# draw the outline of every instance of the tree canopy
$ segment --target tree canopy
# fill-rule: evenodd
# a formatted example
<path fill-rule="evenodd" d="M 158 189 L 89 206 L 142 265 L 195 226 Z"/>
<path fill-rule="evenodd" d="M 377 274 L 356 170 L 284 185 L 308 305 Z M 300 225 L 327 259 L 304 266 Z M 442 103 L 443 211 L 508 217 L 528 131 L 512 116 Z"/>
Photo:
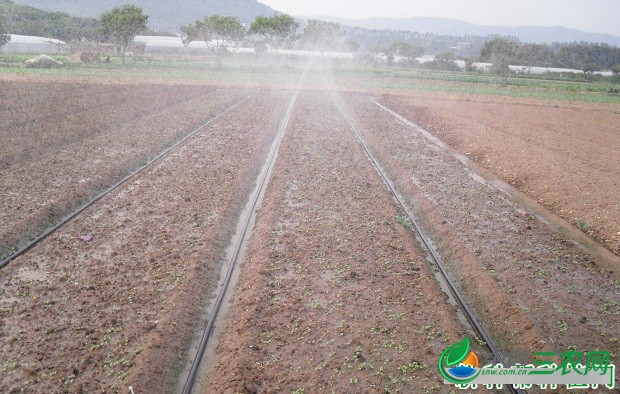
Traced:
<path fill-rule="evenodd" d="M 352 52 L 358 52 L 360 49 L 360 44 L 359 42 L 352 38 L 348 37 L 345 41 L 345 44 L 348 50 Z"/>
<path fill-rule="evenodd" d="M 604 44 L 582 43 L 574 43 L 561 46 L 557 53 L 555 62 L 563 67 L 571 68 L 584 69 L 589 66 L 594 65 L 596 70 L 606 69 L 610 69 L 615 65 L 620 63 L 620 48 Z"/>
<path fill-rule="evenodd" d="M 193 41 L 205 41 L 208 47 L 216 53 L 218 66 L 221 66 L 220 59 L 220 54 L 225 47 L 231 45 L 236 41 L 240 40 L 246 33 L 243 26 L 236 17 L 215 15 L 211 15 L 203 20 L 198 20 L 193 24 L 184 26 L 181 28 L 184 34 L 183 43 L 186 44 Z"/>
<path fill-rule="evenodd" d="M 485 42 L 481 50 L 480 55 L 481 61 L 493 63 L 493 71 L 499 74 L 508 74 L 510 61 L 515 58 L 519 47 L 519 43 L 513 40 L 504 38 L 496 37 Z"/>
<path fill-rule="evenodd" d="M 460 70 L 458 66 L 455 62 L 457 59 L 453 52 L 449 51 L 445 51 L 439 53 L 435 55 L 434 60 L 426 62 L 421 65 L 425 68 L 440 70 L 451 71 L 458 71 Z"/>
<path fill-rule="evenodd" d="M 8 35 L 1 20 L 0 21 L 0 48 L 10 40 L 10 35 Z"/>
<path fill-rule="evenodd" d="M 423 48 L 412 44 L 407 42 L 399 41 L 394 41 L 388 49 L 388 52 L 411 60 L 423 54 Z"/>
<path fill-rule="evenodd" d="M 85 38 L 96 42 L 99 38 L 98 23 L 97 19 L 76 17 L 60 12 L 48 12 L 32 7 L 15 4 L 11 1 L 7 0 L 0 0 L 0 16 L 2 17 L 6 31 L 14 34 L 40 36 L 60 39 L 66 41 L 76 41 Z"/>
<path fill-rule="evenodd" d="M 405 61 L 406 64 L 412 65 L 416 57 L 417 57 L 423 54 L 423 48 L 404 41 L 393 41 L 390 45 L 384 46 L 378 46 L 375 51 L 383 53 L 386 57 L 387 63 L 390 65 L 394 64 L 396 56 L 402 57 Z"/>
<path fill-rule="evenodd" d="M 252 34 L 256 34 L 265 37 L 274 48 L 276 51 L 283 41 L 293 36 L 299 26 L 295 19 L 287 14 L 277 13 L 271 17 L 257 16 L 250 26 L 249 33 Z"/>
<path fill-rule="evenodd" d="M 123 66 L 125 63 L 125 52 L 127 47 L 132 41 L 135 36 L 147 30 L 146 24 L 148 20 L 148 16 L 143 14 L 141 8 L 131 5 L 125 5 L 123 6 L 114 8 L 104 13 L 101 17 L 99 21 L 101 33 L 111 41 L 121 47 Z"/>
<path fill-rule="evenodd" d="M 480 60 L 493 63 L 495 67 L 500 66 L 494 71 L 502 73 L 507 71 L 508 64 L 529 66 L 558 67 L 583 70 L 587 72 L 595 70 L 611 69 L 616 64 L 620 63 L 620 48 L 603 44 L 586 43 L 556 44 L 551 45 L 526 43 L 522 44 L 517 41 L 504 38 L 495 37 L 485 42 L 480 51 Z"/>
<path fill-rule="evenodd" d="M 345 32 L 340 24 L 332 22 L 320 21 L 322 20 L 309 19 L 306 27 L 302 36 L 302 40 L 306 46 L 314 50 L 318 50 L 321 52 L 328 50 L 334 50 L 343 45 L 343 41 L 345 34 Z"/>

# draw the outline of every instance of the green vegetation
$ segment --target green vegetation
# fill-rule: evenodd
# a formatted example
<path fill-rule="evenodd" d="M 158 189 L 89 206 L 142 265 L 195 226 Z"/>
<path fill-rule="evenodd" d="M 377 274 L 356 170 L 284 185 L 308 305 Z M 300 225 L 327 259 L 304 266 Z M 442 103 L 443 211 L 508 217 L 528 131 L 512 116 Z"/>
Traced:
<path fill-rule="evenodd" d="M 299 25 L 294 18 L 289 15 L 280 13 L 276 13 L 274 16 L 268 17 L 259 16 L 251 23 L 249 30 L 249 34 L 255 34 L 263 36 L 267 41 L 275 50 L 277 53 L 277 48 L 281 46 L 286 40 L 292 40 L 295 33 Z"/>
<path fill-rule="evenodd" d="M 308 23 L 301 38 L 301 42 L 306 48 L 323 52 L 329 50 L 336 50 L 342 48 L 344 45 L 345 32 L 340 24 L 331 22 L 327 22 L 319 20 L 310 19 L 306 22 Z"/>
<path fill-rule="evenodd" d="M 224 47 L 240 41 L 246 32 L 240 21 L 247 22 L 251 20 L 248 15 L 255 15 L 247 33 L 264 37 L 263 41 L 249 40 L 244 44 L 254 47 L 258 56 L 266 52 L 266 44 L 276 51 L 281 47 L 314 49 L 322 52 L 328 50 L 349 50 L 355 53 L 370 50 L 375 53 L 382 53 L 388 65 L 393 66 L 397 57 L 402 59 L 398 66 L 449 71 L 458 71 L 454 59 L 462 59 L 470 64 L 476 60 L 494 63 L 494 72 L 507 77 L 509 73 L 508 64 L 530 66 L 567 68 L 584 70 L 587 74 L 578 78 L 593 79 L 598 78 L 591 73 L 596 70 L 614 70 L 616 83 L 620 83 L 620 48 L 605 44 L 587 43 L 569 43 L 540 44 L 520 43 L 518 39 L 497 37 L 457 37 L 394 31 L 361 29 L 342 26 L 336 23 L 310 19 L 303 34 L 298 35 L 299 23 L 289 15 L 275 12 L 272 16 L 262 16 L 269 8 L 258 3 L 244 11 L 234 2 L 211 4 L 195 5 L 197 11 L 191 11 L 192 4 L 186 4 L 178 11 L 189 15 L 207 8 L 209 17 L 185 26 L 170 26 L 170 21 L 164 23 L 166 30 L 175 31 L 182 30 L 186 36 L 185 42 L 216 39 L 219 44 L 212 48 L 220 65 L 220 54 Z M 94 46 L 103 39 L 116 44 L 123 54 L 132 37 L 141 33 L 153 35 L 173 35 L 147 30 L 146 23 L 149 17 L 142 13 L 142 8 L 134 5 L 127 5 L 104 12 L 100 19 L 74 17 L 61 12 L 48 12 L 31 7 L 14 4 L 12 0 L 0 0 L 0 14 L 4 20 L 6 29 L 9 33 L 42 36 L 77 42 L 85 39 Z M 97 10 L 104 11 L 105 4 L 77 6 L 77 11 L 90 15 Z M 144 1 L 136 2 L 154 12 L 160 12 L 162 4 Z M 358 55 L 358 60 L 373 66 L 378 62 L 372 55 Z M 436 56 L 435 61 L 418 64 L 415 58 L 424 54 Z M 0 46 L 7 39 L 0 30 Z M 42 2 L 42 6 L 54 9 L 52 5 Z M 158 27 L 164 22 L 158 20 Z M 135 10 L 141 10 L 131 16 Z"/>
<path fill-rule="evenodd" d="M 337 84 L 345 88 L 409 90 L 432 92 L 445 92 L 531 98 L 540 99 L 611 103 L 620 103 L 620 95 L 609 92 L 619 88 L 620 81 L 602 77 L 589 81 L 551 74 L 535 76 L 529 75 L 512 75 L 504 77 L 477 72 L 456 72 L 436 70 L 426 70 L 407 68 L 353 65 L 337 65 L 334 70 Z"/>
<path fill-rule="evenodd" d="M 553 74 L 536 76 L 526 75 L 511 75 L 507 78 L 479 72 L 458 72 L 377 66 L 360 65 L 352 61 L 333 62 L 334 82 L 339 88 L 358 89 L 457 93 L 464 94 L 531 98 L 557 101 L 561 100 L 620 104 L 620 95 L 609 92 L 620 89 L 620 84 L 611 77 L 595 79 L 591 81 L 561 78 Z M 20 66 L 33 55 L 12 55 L 0 56 L 0 74 L 62 76 L 88 78 L 119 78 L 126 79 L 188 81 L 256 85 L 286 86 L 304 67 L 305 59 L 300 58 L 296 61 L 284 55 L 266 54 L 257 59 L 254 54 L 231 54 L 226 52 L 221 55 L 226 57 L 225 67 L 219 68 L 213 63 L 209 64 L 204 60 L 215 57 L 195 56 L 160 55 L 137 56 L 135 62 L 130 62 L 125 68 L 121 67 L 122 60 L 120 56 L 110 56 L 111 63 L 87 64 L 67 64 L 61 69 L 27 69 Z M 310 71 L 306 79 L 309 84 L 324 84 L 324 79 Z M 55 59 L 66 63 L 67 55 L 54 55 Z"/>
<path fill-rule="evenodd" d="M 395 218 L 396 222 L 407 228 L 411 228 L 412 226 L 412 224 L 408 216 L 406 215 L 402 215 L 404 216 L 396 216 Z"/>
<path fill-rule="evenodd" d="M 515 40 L 497 37 L 485 41 L 480 52 L 479 60 L 485 62 L 492 62 L 499 73 L 506 73 L 508 64 L 528 66 L 555 67 L 584 70 L 586 73 L 598 70 L 612 69 L 618 62 L 620 58 L 620 48 L 615 47 L 604 44 L 585 43 L 559 44 L 550 45 L 542 44 L 522 44 Z"/>
<path fill-rule="evenodd" d="M 131 5 L 125 5 L 121 7 L 114 8 L 102 15 L 99 22 L 102 35 L 112 42 L 119 46 L 121 49 L 122 64 L 125 65 L 125 53 L 128 46 L 133 40 L 136 35 L 147 30 L 146 24 L 148 20 L 148 16 L 144 15 L 141 8 Z"/>
<path fill-rule="evenodd" d="M 287 86 L 291 79 L 296 79 L 303 65 L 265 60 L 255 61 L 253 56 L 229 57 L 224 68 L 218 68 L 215 64 L 206 62 L 207 57 L 203 56 L 188 57 L 170 56 L 136 57 L 136 62 L 129 62 L 123 68 L 121 55 L 110 56 L 110 63 L 80 64 L 67 63 L 67 55 L 52 55 L 53 58 L 66 64 L 63 68 L 51 69 L 23 68 L 22 63 L 33 55 L 11 55 L 9 56 L 0 56 L 0 74 L 15 75 L 90 78 L 111 78 L 133 80 L 162 81 L 184 81 L 200 83 L 204 82 L 213 83 L 248 85 L 261 84 L 273 86 Z"/>
<path fill-rule="evenodd" d="M 74 17 L 62 12 L 47 12 L 33 7 L 18 5 L 9 0 L 0 0 L 0 15 L 5 23 L 5 28 L 8 33 L 39 36 L 55 38 L 66 41 L 78 41 L 83 38 L 94 41 L 98 40 L 99 36 L 97 20 L 92 18 L 84 18 Z"/>
<path fill-rule="evenodd" d="M 581 219 L 576 219 L 576 224 L 579 229 L 583 232 L 587 233 L 590 229 L 590 227 L 586 221 Z"/>
<path fill-rule="evenodd" d="M 519 44 L 519 43 L 513 40 L 501 38 L 495 38 L 485 42 L 480 53 L 480 60 L 487 62 L 493 63 L 493 71 L 497 74 L 506 75 L 510 73 L 509 64 L 515 59 Z"/>
<path fill-rule="evenodd" d="M 217 14 L 237 17 L 243 22 L 249 24 L 257 15 L 272 15 L 275 11 L 267 6 L 256 1 L 240 0 L 185 0 L 175 3 L 168 0 L 103 0 L 92 1 L 84 0 L 29 0 L 30 5 L 36 3 L 36 7 L 46 10 L 60 11 L 74 15 L 78 15 L 86 17 L 97 18 L 104 12 L 113 7 L 125 4 L 132 4 L 142 8 L 146 14 L 150 16 L 149 22 L 160 30 L 178 32 L 180 26 L 193 22 L 198 17 Z"/>
<path fill-rule="evenodd" d="M 10 40 L 10 37 L 7 33 L 4 27 L 2 20 L 0 20 L 0 47 L 1 47 L 7 42 Z"/>
<path fill-rule="evenodd" d="M 403 58 L 401 61 L 401 65 L 408 66 L 412 66 L 416 65 L 415 58 L 423 55 L 424 51 L 423 47 L 414 45 L 405 41 L 395 41 L 389 45 L 382 48 L 378 48 L 377 51 L 385 54 L 386 56 L 388 65 L 393 65 L 396 56 L 399 56 Z"/>
<path fill-rule="evenodd" d="M 182 43 L 186 44 L 195 40 L 205 41 L 209 47 L 216 54 L 217 64 L 221 68 L 221 55 L 225 52 L 225 48 L 243 37 L 246 33 L 243 26 L 236 17 L 215 15 L 211 15 L 203 20 L 198 20 L 192 25 L 183 26 L 182 30 L 185 36 Z M 215 44 L 209 44 L 211 39 L 215 40 Z"/>

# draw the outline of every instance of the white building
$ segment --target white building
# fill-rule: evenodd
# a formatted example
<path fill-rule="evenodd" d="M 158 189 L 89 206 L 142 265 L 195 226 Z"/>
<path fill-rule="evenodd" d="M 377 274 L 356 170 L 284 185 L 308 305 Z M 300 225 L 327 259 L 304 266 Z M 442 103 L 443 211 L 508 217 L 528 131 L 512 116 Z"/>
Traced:
<path fill-rule="evenodd" d="M 11 40 L 0 48 L 0 53 L 7 54 L 49 54 L 69 53 L 69 45 L 64 42 L 57 39 L 42 37 L 17 35 L 15 34 L 10 34 Z"/>

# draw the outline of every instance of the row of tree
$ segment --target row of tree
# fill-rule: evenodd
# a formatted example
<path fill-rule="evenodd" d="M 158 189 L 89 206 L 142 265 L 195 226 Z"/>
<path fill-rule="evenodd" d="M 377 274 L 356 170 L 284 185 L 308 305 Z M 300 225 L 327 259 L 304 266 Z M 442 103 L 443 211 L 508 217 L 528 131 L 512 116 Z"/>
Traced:
<path fill-rule="evenodd" d="M 71 41 L 84 39 L 95 41 L 99 40 L 98 20 L 93 18 L 86 18 L 76 17 L 60 12 L 49 12 L 32 7 L 15 4 L 9 0 L 0 0 L 0 23 L 4 23 L 6 30 L 11 33 L 36 36 L 51 37 L 66 41 Z"/>
<path fill-rule="evenodd" d="M 247 30 L 236 17 L 213 15 L 181 28 L 184 35 L 183 42 L 186 44 L 193 41 L 204 41 L 215 52 L 218 64 L 221 65 L 220 56 L 227 46 L 240 41 L 247 35 L 262 36 L 262 41 L 253 41 L 252 44 L 258 52 L 264 51 L 267 45 L 276 52 L 283 45 L 298 41 L 303 48 L 315 50 L 322 52 L 340 48 L 346 45 L 351 49 L 357 49 L 356 43 L 346 40 L 345 33 L 341 26 L 336 23 L 309 19 L 305 28 L 301 34 L 297 34 L 300 25 L 292 16 L 281 13 L 277 13 L 271 17 L 260 16 L 256 17 Z"/>
<path fill-rule="evenodd" d="M 515 65 L 569 68 L 583 70 L 587 72 L 620 68 L 620 48 L 602 44 L 580 43 L 559 45 L 555 48 L 545 44 L 522 44 L 515 40 L 497 37 L 485 42 L 480 52 L 479 61 L 494 63 L 494 70 L 499 73 L 507 72 L 509 64 Z"/>
<path fill-rule="evenodd" d="M 482 46 L 488 37 L 470 35 L 462 36 L 440 35 L 432 33 L 421 33 L 412 31 L 396 30 L 389 30 L 369 29 L 357 27 L 345 27 L 347 35 L 352 39 L 360 43 L 360 50 L 364 52 L 368 51 L 373 52 L 380 52 L 387 46 L 394 42 L 404 42 L 415 47 L 422 47 L 425 54 L 433 55 L 450 50 L 457 58 L 473 58 L 477 57 Z"/>
<path fill-rule="evenodd" d="M 0 48 L 10 40 L 10 36 L 7 34 L 5 29 L 1 20 L 0 21 Z"/>
<path fill-rule="evenodd" d="M 261 36 L 263 40 L 247 40 L 258 51 L 264 51 L 267 45 L 276 51 L 283 46 L 325 51 L 329 50 L 368 51 L 383 53 L 390 64 L 398 56 L 413 64 L 412 59 L 423 54 L 436 54 L 437 60 L 431 66 L 438 68 L 450 69 L 454 67 L 453 61 L 455 57 L 494 63 L 498 72 L 506 71 L 508 64 L 532 66 L 574 68 L 587 71 L 611 69 L 620 64 L 620 48 L 602 44 L 586 43 L 558 44 L 539 44 L 521 43 L 515 38 L 496 38 L 439 36 L 431 33 L 422 34 L 414 32 L 347 28 L 335 23 L 309 19 L 302 33 L 298 34 L 299 24 L 294 18 L 286 14 L 277 13 L 271 17 L 258 16 L 247 30 L 236 17 L 212 15 L 181 28 L 185 43 L 198 40 L 205 41 L 216 54 L 218 65 L 223 48 L 239 42 L 247 36 Z M 9 30 L 21 34 L 47 36 L 67 41 L 87 40 L 96 42 L 103 41 L 113 42 L 120 47 L 123 58 L 127 47 L 137 34 L 153 34 L 146 26 L 148 18 L 139 7 L 127 5 L 107 11 L 99 19 L 79 18 L 58 12 L 49 13 L 35 8 L 17 5 L 8 0 L 0 0 L 0 15 L 9 20 Z M 6 43 L 9 38 L 0 19 L 0 46 Z"/>
<path fill-rule="evenodd" d="M 544 44 L 522 44 L 518 41 L 504 38 L 496 37 L 485 42 L 480 52 L 479 60 L 493 63 L 500 69 L 497 71 L 505 70 L 508 64 L 529 66 L 556 67 L 576 69 L 583 70 L 587 72 L 598 70 L 611 69 L 620 64 L 620 48 L 605 44 L 577 43 L 552 46 Z"/>
<path fill-rule="evenodd" d="M 263 40 L 254 44 L 257 49 L 269 45 L 275 52 L 286 42 L 298 41 L 306 48 L 322 51 L 336 48 L 345 42 L 345 32 L 339 24 L 317 20 L 309 20 L 302 34 L 298 35 L 299 24 L 292 16 L 281 13 L 277 13 L 270 17 L 260 16 L 256 17 L 247 30 L 236 17 L 228 16 L 212 15 L 181 28 L 183 35 L 183 43 L 188 44 L 193 41 L 204 41 L 207 45 L 216 55 L 218 66 L 221 66 L 221 55 L 227 47 L 239 42 L 248 35 L 260 36 Z M 120 47 L 123 57 L 123 64 L 126 49 L 136 35 L 145 30 L 148 16 L 144 15 L 141 8 L 130 5 L 117 7 L 103 14 L 99 21 L 100 33 Z M 348 45 L 354 47 L 353 43 Z"/>
<path fill-rule="evenodd" d="M 52 37 L 67 41 L 105 41 L 113 43 L 119 47 L 124 65 L 126 50 L 137 34 L 149 33 L 147 26 L 148 18 L 139 6 L 127 5 L 114 8 L 106 12 L 98 19 L 72 17 L 67 14 L 57 12 L 51 13 L 34 8 L 17 5 L 8 0 L 0 0 L 0 8 L 2 15 L 10 20 L 10 30 L 20 34 Z M 264 40 L 253 44 L 259 51 L 268 45 L 276 51 L 280 46 L 297 41 L 302 42 L 305 47 L 322 51 L 333 48 L 344 40 L 344 32 L 339 24 L 315 20 L 309 20 L 303 34 L 297 35 L 299 24 L 294 18 L 286 14 L 277 13 L 271 17 L 257 16 L 247 30 L 236 17 L 213 15 L 181 28 L 184 35 L 183 40 L 186 44 L 192 41 L 205 41 L 216 54 L 220 65 L 220 55 L 225 47 L 240 41 L 248 35 L 262 36 Z M 0 45 L 4 45 L 10 37 L 5 33 L 0 21 Z M 357 48 L 354 43 L 349 43 L 353 50 Z"/>

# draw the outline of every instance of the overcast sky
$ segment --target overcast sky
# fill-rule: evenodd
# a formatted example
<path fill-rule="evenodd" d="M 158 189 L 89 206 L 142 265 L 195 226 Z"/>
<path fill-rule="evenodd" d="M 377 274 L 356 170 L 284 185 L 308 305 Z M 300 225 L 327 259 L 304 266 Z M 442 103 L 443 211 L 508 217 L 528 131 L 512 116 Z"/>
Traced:
<path fill-rule="evenodd" d="M 606 33 L 620 36 L 620 0 L 258 0 L 277 10 L 298 16 L 325 15 L 356 19 L 375 17 L 388 17 L 401 18 L 422 16 L 452 18 L 483 25 L 524 26 L 565 26 L 589 32 Z"/>

